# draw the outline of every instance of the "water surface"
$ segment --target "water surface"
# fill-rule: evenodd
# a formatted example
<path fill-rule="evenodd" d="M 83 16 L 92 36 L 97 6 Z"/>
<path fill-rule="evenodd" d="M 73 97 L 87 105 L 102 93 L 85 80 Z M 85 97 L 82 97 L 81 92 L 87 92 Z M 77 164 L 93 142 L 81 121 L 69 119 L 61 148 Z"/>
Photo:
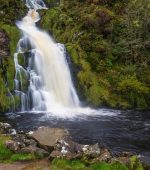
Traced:
<path fill-rule="evenodd" d="M 113 110 L 103 110 L 103 114 L 99 113 L 100 114 L 86 115 L 81 114 L 76 117 L 70 118 L 61 118 L 51 114 L 43 113 L 14 113 L 0 114 L 0 121 L 4 121 L 8 122 L 13 125 L 13 127 L 19 130 L 29 131 L 34 130 L 41 126 L 46 126 L 53 127 L 64 128 L 68 129 L 70 133 L 74 140 L 80 143 L 85 144 L 90 144 L 99 143 L 107 147 L 114 153 L 125 151 L 132 151 L 132 152 L 150 157 L 150 111 L 124 111 L 120 112 Z"/>

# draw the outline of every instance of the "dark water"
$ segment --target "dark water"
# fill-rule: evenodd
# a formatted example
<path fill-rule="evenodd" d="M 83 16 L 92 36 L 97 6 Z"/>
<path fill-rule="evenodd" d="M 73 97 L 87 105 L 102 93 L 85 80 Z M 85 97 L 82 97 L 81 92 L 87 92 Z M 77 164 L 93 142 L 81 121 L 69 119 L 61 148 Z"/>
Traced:
<path fill-rule="evenodd" d="M 54 117 L 48 117 L 41 113 L 21 113 L 0 115 L 0 121 L 9 122 L 15 128 L 19 130 L 23 130 L 27 131 L 34 130 L 41 126 L 46 126 L 64 128 L 68 129 L 74 140 L 80 143 L 87 144 L 92 144 L 97 142 L 109 148 L 113 153 L 117 153 L 123 151 L 131 151 L 138 154 L 144 155 L 150 157 L 150 111 L 142 111 L 144 112 L 136 111 L 124 111 L 119 114 L 115 114 L 115 110 L 113 115 L 100 115 L 100 114 L 92 116 L 83 116 L 81 115 L 76 118 L 72 119 L 62 119 Z"/>

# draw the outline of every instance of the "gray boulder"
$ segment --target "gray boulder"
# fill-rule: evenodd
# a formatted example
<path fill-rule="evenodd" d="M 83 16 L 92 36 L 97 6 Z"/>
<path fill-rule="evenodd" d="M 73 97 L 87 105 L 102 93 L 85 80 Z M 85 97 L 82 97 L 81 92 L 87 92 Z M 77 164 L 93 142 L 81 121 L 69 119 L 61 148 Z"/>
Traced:
<path fill-rule="evenodd" d="M 69 137 L 65 138 L 57 141 L 56 145 L 55 143 L 55 147 L 54 149 L 50 155 L 50 159 L 52 159 L 60 157 L 65 157 L 65 159 L 76 159 L 74 158 L 78 159 L 82 158 L 83 155 L 87 157 L 87 159 L 92 159 L 100 156 L 101 149 L 100 148 L 98 144 L 92 145 L 85 145 L 79 144 L 75 142 Z"/>
<path fill-rule="evenodd" d="M 12 128 L 10 124 L 6 123 L 4 123 L 0 122 L 0 132 L 4 134 L 9 134 Z"/>
<path fill-rule="evenodd" d="M 43 149 L 39 148 L 35 146 L 30 146 L 22 148 L 19 152 L 22 153 L 34 153 L 36 155 L 42 157 L 40 158 L 44 157 L 49 156 L 49 152 L 48 152 Z"/>
<path fill-rule="evenodd" d="M 33 134 L 30 135 L 30 137 L 31 137 L 35 140 L 37 141 L 38 145 L 42 148 L 46 150 L 51 151 L 53 150 L 55 145 L 58 140 L 65 138 L 68 134 L 68 132 L 66 130 L 57 128 L 41 127 L 39 128 L 37 129 L 39 130 L 34 131 Z"/>
<path fill-rule="evenodd" d="M 23 143 L 18 142 L 11 140 L 9 140 L 5 142 L 5 146 L 9 149 L 14 152 L 16 152 L 20 151 L 21 148 L 25 146 Z"/>

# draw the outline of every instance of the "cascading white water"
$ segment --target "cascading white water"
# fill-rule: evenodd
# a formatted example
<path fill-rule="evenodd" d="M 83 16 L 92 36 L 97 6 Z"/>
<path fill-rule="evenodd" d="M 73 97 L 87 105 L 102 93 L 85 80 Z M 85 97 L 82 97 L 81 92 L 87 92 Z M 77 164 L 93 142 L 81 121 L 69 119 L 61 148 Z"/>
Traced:
<path fill-rule="evenodd" d="M 21 96 L 21 111 L 26 111 L 33 110 L 38 111 L 45 110 L 49 110 L 57 108 L 72 108 L 79 107 L 79 100 L 72 82 L 70 73 L 68 65 L 66 59 L 66 52 L 64 46 L 60 44 L 55 43 L 51 37 L 46 33 L 38 29 L 35 24 L 40 18 L 38 12 L 35 10 L 39 9 L 46 8 L 45 4 L 41 1 L 37 0 L 26 0 L 26 4 L 29 9 L 30 7 L 28 14 L 19 22 L 17 22 L 17 26 L 22 30 L 23 36 L 18 43 L 17 51 L 14 55 L 14 59 L 16 71 L 15 80 L 15 89 L 16 95 Z M 25 68 L 19 64 L 18 58 L 21 55 L 23 55 L 27 65 Z M 24 79 L 26 79 L 26 84 L 28 84 L 28 89 L 24 91 Z"/>

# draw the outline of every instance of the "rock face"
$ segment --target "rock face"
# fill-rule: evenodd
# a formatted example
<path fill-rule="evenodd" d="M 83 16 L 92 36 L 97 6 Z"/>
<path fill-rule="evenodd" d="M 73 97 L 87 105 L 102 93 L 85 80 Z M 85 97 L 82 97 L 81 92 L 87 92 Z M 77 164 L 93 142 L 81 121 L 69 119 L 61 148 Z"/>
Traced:
<path fill-rule="evenodd" d="M 38 130 L 33 132 L 33 134 L 31 134 L 31 137 L 37 141 L 40 146 L 47 150 L 52 150 L 54 147 L 58 139 L 59 140 L 64 138 L 68 135 L 67 131 L 66 131 L 62 129 L 54 128 L 44 127 L 40 127 Z"/>
<path fill-rule="evenodd" d="M 144 156 L 140 156 L 138 157 L 145 169 L 145 170 L 149 170 L 150 168 L 150 157 Z"/>
<path fill-rule="evenodd" d="M 4 63 L 6 62 L 3 60 L 8 60 L 8 57 L 10 53 L 9 43 L 9 39 L 6 33 L 4 33 L 6 32 L 0 29 L 0 80 L 2 76 L 3 81 L 6 87 L 8 84 L 7 69 L 7 67 Z M 1 101 L 0 104 L 1 106 Z"/>
<path fill-rule="evenodd" d="M 0 30 L 0 58 L 3 57 L 5 57 L 9 55 L 9 44 L 8 46 L 9 42 L 8 44 L 9 40 L 9 39 L 4 31 Z"/>

